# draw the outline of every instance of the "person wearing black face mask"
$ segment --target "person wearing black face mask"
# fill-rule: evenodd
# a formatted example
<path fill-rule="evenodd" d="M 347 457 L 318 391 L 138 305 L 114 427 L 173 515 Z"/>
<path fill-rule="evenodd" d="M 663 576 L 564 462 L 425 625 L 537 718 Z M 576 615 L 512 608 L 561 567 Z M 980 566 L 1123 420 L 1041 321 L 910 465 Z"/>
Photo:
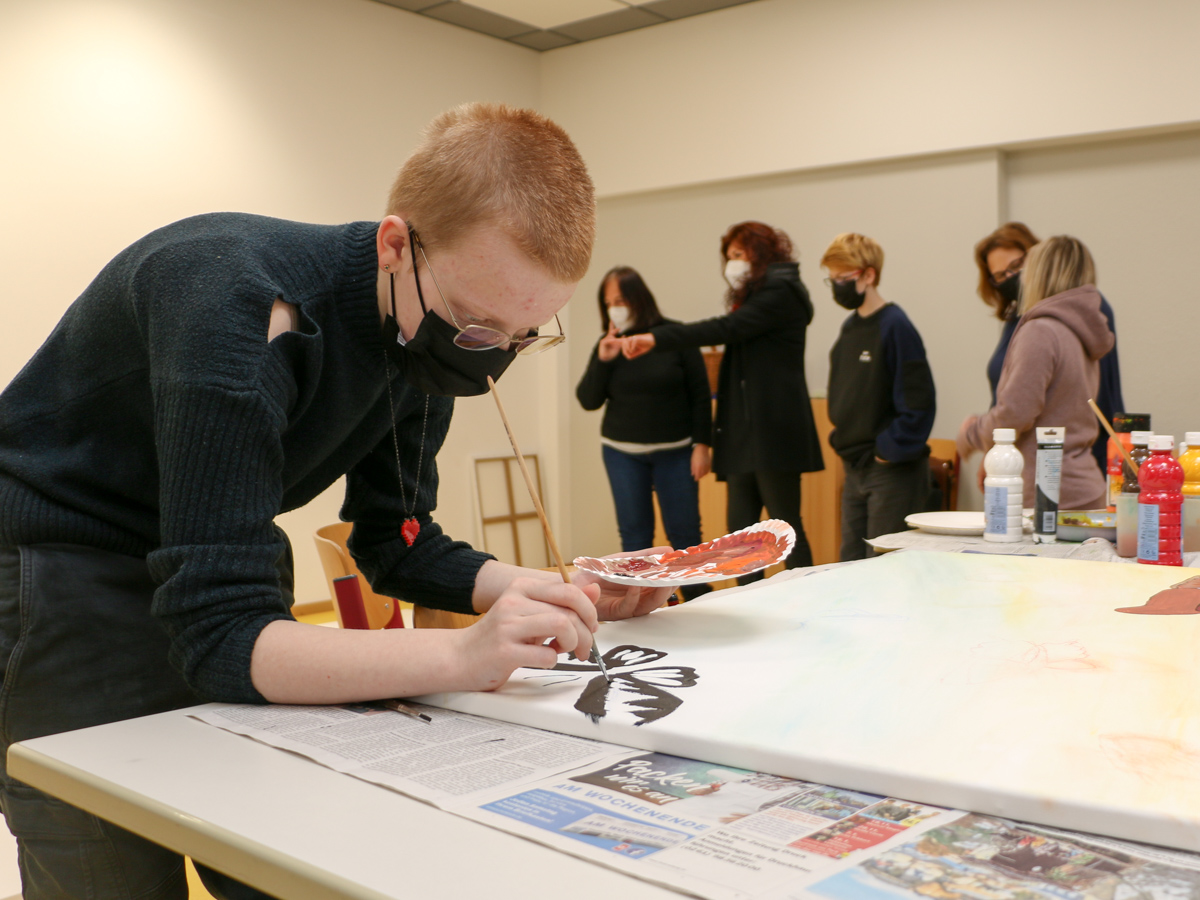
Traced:
<path fill-rule="evenodd" d="M 842 496 L 842 561 L 862 558 L 869 552 L 864 540 L 905 529 L 905 516 L 924 510 L 929 494 L 928 439 L 936 412 L 935 388 L 921 339 L 905 312 L 882 298 L 878 288 L 884 253 L 875 240 L 849 232 L 836 237 L 821 259 L 835 302 L 852 312 L 844 323 L 830 354 L 828 409 L 834 428 L 829 441 L 844 463 L 845 475 Z"/>
<path fill-rule="evenodd" d="M 646 614 L 664 603 L 671 589 L 646 590 L 508 565 L 445 534 L 434 520 L 439 482 L 435 459 L 449 430 L 455 397 L 479 393 L 521 353 L 562 341 L 555 317 L 588 269 L 594 237 L 594 191 L 583 160 L 565 132 L 536 111 L 469 103 L 438 116 L 396 177 L 383 219 L 325 226 L 230 212 L 201 215 L 163 226 L 130 245 L 104 267 L 17 376 L 0 393 L 0 671 L 4 671 L 4 702 L 0 706 L 0 803 L 19 845 L 26 900 L 185 896 L 182 857 L 10 778 L 3 764 L 9 743 L 212 701 L 322 705 L 500 687 L 518 666 L 552 667 L 562 651 L 588 656 L 599 620 Z M 376 592 L 437 609 L 486 615 L 464 629 L 329 629 L 294 620 L 291 547 L 275 517 L 306 504 L 344 478 L 340 516 L 353 524 L 349 550 Z M 200 875 L 216 897 L 266 896 L 205 869 Z M 504 437 L 491 408 L 477 425 Z"/>
<path fill-rule="evenodd" d="M 488 378 L 498 380 L 519 352 L 535 353 L 560 343 L 564 336 L 540 337 L 536 328 L 520 338 L 486 326 L 468 324 L 466 328 L 460 327 L 436 280 L 415 230 L 410 223 L 407 227 L 411 251 L 413 280 L 423 316 L 412 339 L 404 340 L 396 315 L 395 272 L 389 272 L 389 303 L 383 327 L 387 356 L 408 382 L 426 394 L 451 397 L 480 395 L 489 391 Z M 440 301 L 451 321 L 427 307 L 417 269 L 417 258 L 423 260 L 434 281 Z"/>
<path fill-rule="evenodd" d="M 987 365 L 987 373 L 993 406 L 996 400 L 996 390 L 1010 342 L 1019 320 L 1018 308 L 1021 289 L 1021 275 L 1027 253 L 1039 240 L 1023 222 L 1007 222 L 978 242 L 974 249 L 974 257 L 979 273 L 978 294 L 983 301 L 990 306 L 1003 324 L 999 342 Z M 1106 419 L 1111 420 L 1114 413 L 1124 411 L 1117 346 L 1114 340 L 1113 349 L 1100 360 L 1100 385 L 1095 399 Z M 1092 452 L 1103 472 L 1106 465 L 1107 434 L 1103 431 L 1094 444 Z M 1115 337 L 1115 320 L 1112 308 L 1102 294 L 1101 308 Z"/>

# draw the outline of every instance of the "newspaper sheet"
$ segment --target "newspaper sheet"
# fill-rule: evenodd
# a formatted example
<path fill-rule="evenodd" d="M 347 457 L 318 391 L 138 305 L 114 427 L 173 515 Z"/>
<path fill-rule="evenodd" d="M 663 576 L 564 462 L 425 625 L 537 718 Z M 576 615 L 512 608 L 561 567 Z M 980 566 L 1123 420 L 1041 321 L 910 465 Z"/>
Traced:
<path fill-rule="evenodd" d="M 609 757 L 616 746 L 446 710 L 411 706 L 414 711 L 428 716 L 428 721 L 374 704 L 335 706 L 304 706 L 209 704 L 192 714 L 201 721 L 301 755 L 337 771 L 390 788 L 440 807 L 451 801 L 470 800 L 497 787 L 519 785 Z"/>
<path fill-rule="evenodd" d="M 962 813 L 852 791 L 651 752 L 629 750 L 599 767 L 592 766 L 468 807 L 454 807 L 453 812 L 674 889 L 715 900 L 749 900 L 785 890 L 796 891 L 813 882 Z"/>
<path fill-rule="evenodd" d="M 330 768 L 395 790 L 453 813 L 675 890 L 712 900 L 1200 900 L 1200 856 L 988 817 L 653 752 L 624 748 L 412 703 L 409 716 L 372 704 L 331 707 L 304 707 L 211 704 L 192 713 L 200 721 L 300 754 Z"/>

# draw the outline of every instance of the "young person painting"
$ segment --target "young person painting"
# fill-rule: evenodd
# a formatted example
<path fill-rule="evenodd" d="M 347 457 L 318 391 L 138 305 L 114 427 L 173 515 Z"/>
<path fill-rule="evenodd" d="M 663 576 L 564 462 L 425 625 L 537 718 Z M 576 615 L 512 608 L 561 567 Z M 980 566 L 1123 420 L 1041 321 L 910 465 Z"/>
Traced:
<path fill-rule="evenodd" d="M 1006 354 L 1020 317 L 1018 312 L 1023 268 L 1029 252 L 1039 241 L 1023 222 L 1008 222 L 975 244 L 974 256 L 979 272 L 978 294 L 994 311 L 1003 324 L 1000 340 L 986 367 L 994 406 L 996 400 L 996 392 Z M 1113 414 L 1124 410 L 1113 310 L 1107 300 L 1101 294 L 1101 309 L 1114 336 L 1113 349 L 1100 360 L 1100 380 L 1095 399 L 1106 418 L 1111 421 Z M 1103 473 L 1106 467 L 1107 432 L 1100 432 L 1091 449 Z"/>
<path fill-rule="evenodd" d="M 447 537 L 432 519 L 438 483 L 435 458 L 449 427 L 454 397 L 481 393 L 522 352 L 536 352 L 562 340 L 555 317 L 588 267 L 593 238 L 594 190 L 582 160 L 565 132 L 534 112 L 471 104 L 440 115 L 397 176 L 383 221 L 323 227 L 239 214 L 208 214 L 168 225 L 131 245 L 103 269 L 0 398 L 0 663 L 4 671 L 0 726 L 4 743 L 209 701 L 327 703 L 496 687 L 518 666 L 551 666 L 561 650 L 587 655 L 597 620 L 645 614 L 663 602 L 668 590 L 640 592 L 508 566 Z M 24 897 L 183 898 L 186 892 L 181 857 L 4 776 L 0 804 L 19 843 Z M 355 523 L 350 548 L 375 590 L 443 609 L 490 614 L 458 631 L 344 631 L 299 624 L 291 615 L 289 548 L 274 516 L 306 503 L 344 474 L 347 482 L 343 517 Z M 206 872 L 218 896 L 258 893 Z"/>
<path fill-rule="evenodd" d="M 1035 498 L 1034 470 L 1037 426 L 1063 426 L 1066 430 L 1061 476 L 1060 507 L 1064 509 L 1094 509 L 1105 505 L 1105 481 L 1090 452 L 1099 427 L 1086 402 L 1094 396 L 1100 379 L 1100 361 L 1111 349 L 1115 341 L 1101 306 L 1092 256 L 1084 244 L 1074 237 L 1057 235 L 1031 248 L 1023 270 L 1019 316 L 999 379 L 995 404 L 986 415 L 967 417 L 959 431 L 958 446 L 961 457 L 991 448 L 992 429 L 1000 426 L 1017 430 L 1017 446 L 1025 458 L 1025 507 L 1033 507 Z"/>
<path fill-rule="evenodd" d="M 813 565 L 800 514 L 801 473 L 823 470 L 824 464 L 814 422 L 804 371 L 806 330 L 814 312 L 808 293 L 801 281 L 790 238 L 782 231 L 752 220 L 732 226 L 721 239 L 721 254 L 727 283 L 728 314 L 688 324 L 666 323 L 625 339 L 625 354 L 633 359 L 654 349 L 667 350 L 725 344 L 718 381 L 713 470 L 728 486 L 727 528 L 732 531 L 757 523 L 765 506 L 770 516 L 788 522 L 796 532 L 796 545 L 785 563 L 789 568 Z M 762 578 L 760 573 L 740 579 L 743 583 Z"/>
<path fill-rule="evenodd" d="M 711 394 L 705 364 L 697 346 L 650 353 L 631 360 L 622 355 L 623 339 L 666 322 L 642 277 L 631 267 L 616 267 L 604 275 L 598 294 L 602 332 L 575 394 L 585 410 L 605 409 L 601 430 L 602 453 L 614 500 L 622 548 L 629 552 L 652 544 L 655 523 L 652 496 L 657 493 L 666 535 L 674 549 L 683 549 L 702 542 L 697 482 L 710 471 L 712 431 Z M 682 594 L 689 599 L 712 589 L 707 584 L 685 587 Z"/>
<path fill-rule="evenodd" d="M 850 312 L 831 351 L 828 395 L 829 413 L 834 428 L 829 441 L 844 462 L 845 478 L 842 499 L 842 560 L 863 559 L 867 553 L 866 539 L 905 530 L 905 516 L 923 510 L 929 494 L 928 439 L 936 413 L 935 387 L 920 335 L 902 309 L 884 299 L 878 291 L 884 258 L 883 250 L 872 238 L 847 232 L 835 238 L 821 259 L 835 301 Z"/>

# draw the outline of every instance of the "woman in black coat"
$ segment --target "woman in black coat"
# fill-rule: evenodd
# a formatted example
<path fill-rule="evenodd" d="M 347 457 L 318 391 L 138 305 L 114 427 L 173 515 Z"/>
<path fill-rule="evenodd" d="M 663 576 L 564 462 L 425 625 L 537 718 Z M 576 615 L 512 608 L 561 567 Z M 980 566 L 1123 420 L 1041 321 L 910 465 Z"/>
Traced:
<path fill-rule="evenodd" d="M 632 359 L 655 348 L 663 350 L 725 344 L 719 376 L 712 470 L 728 485 L 727 526 L 731 532 L 758 522 L 764 506 L 771 517 L 786 521 L 796 530 L 797 542 L 786 563 L 789 568 L 813 565 L 800 514 L 800 474 L 824 469 L 804 373 L 805 333 L 814 311 L 800 276 L 790 239 L 784 232 L 759 222 L 744 222 L 732 227 L 721 239 L 730 311 L 725 315 L 688 324 L 663 324 L 625 339 L 625 354 Z"/>

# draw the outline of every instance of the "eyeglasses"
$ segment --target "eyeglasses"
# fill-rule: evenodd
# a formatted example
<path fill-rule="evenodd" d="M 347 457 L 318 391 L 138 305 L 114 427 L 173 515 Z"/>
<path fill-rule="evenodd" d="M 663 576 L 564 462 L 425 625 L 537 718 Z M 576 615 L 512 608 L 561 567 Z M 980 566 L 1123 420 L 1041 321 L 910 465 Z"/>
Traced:
<path fill-rule="evenodd" d="M 831 276 L 823 279 L 824 283 L 827 287 L 832 287 L 836 284 L 844 284 L 852 281 L 856 281 L 862 275 L 862 269 L 849 272 L 836 277 Z"/>
<path fill-rule="evenodd" d="M 556 346 L 566 339 L 561 324 L 556 313 L 555 319 L 560 334 L 540 336 L 536 327 L 523 337 L 481 325 L 469 324 L 465 327 L 459 324 L 442 291 L 417 234 L 410 226 L 409 231 L 413 245 L 418 249 L 450 317 L 451 322 L 458 331 L 453 341 L 455 345 L 467 350 L 476 351 L 508 347 L 518 354 L 532 355 Z M 416 277 L 418 294 L 424 307 L 419 278 L 414 264 L 414 277 Z"/>
<path fill-rule="evenodd" d="M 996 287 L 1007 281 L 1023 269 L 1025 262 L 1025 256 L 1023 255 L 1011 263 L 1003 272 L 998 273 L 989 273 L 989 279 L 992 285 Z"/>

